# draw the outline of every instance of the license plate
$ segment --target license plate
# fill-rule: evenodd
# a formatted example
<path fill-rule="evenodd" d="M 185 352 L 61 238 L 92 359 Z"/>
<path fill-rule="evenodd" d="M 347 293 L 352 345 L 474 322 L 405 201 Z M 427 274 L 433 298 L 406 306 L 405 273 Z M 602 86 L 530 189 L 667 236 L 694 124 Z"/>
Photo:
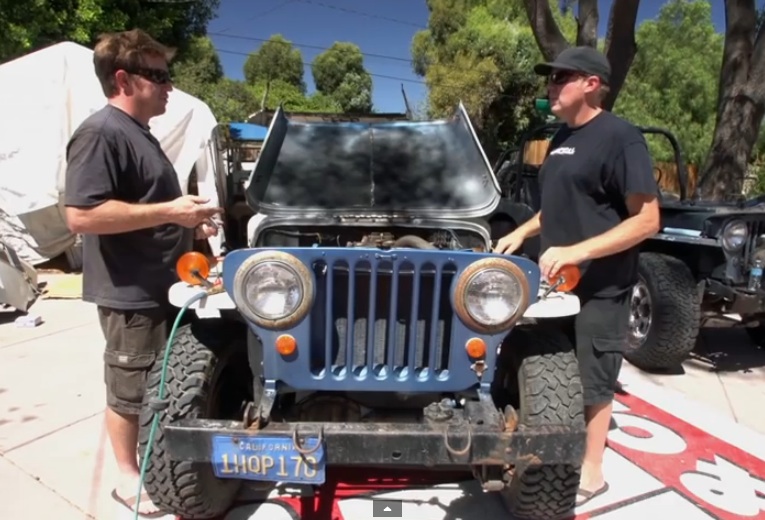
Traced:
<path fill-rule="evenodd" d="M 293 483 L 323 484 L 325 480 L 325 460 L 323 444 L 306 456 L 298 452 L 290 437 L 248 436 L 220 436 L 212 437 L 212 463 L 215 475 L 220 478 L 226 478 Z M 301 446 L 303 450 L 313 450 L 319 438 L 309 437 L 302 441 Z"/>

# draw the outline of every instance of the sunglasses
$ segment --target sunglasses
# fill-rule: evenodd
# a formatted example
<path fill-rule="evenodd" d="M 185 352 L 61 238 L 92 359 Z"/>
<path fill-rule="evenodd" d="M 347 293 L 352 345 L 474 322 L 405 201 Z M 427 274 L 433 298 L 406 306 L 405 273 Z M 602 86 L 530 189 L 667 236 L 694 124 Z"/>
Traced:
<path fill-rule="evenodd" d="M 555 85 L 562 85 L 570 81 L 572 78 L 582 76 L 580 73 L 573 71 L 553 71 L 548 77 L 548 82 Z"/>
<path fill-rule="evenodd" d="M 136 68 L 128 69 L 123 69 L 127 72 L 131 74 L 139 75 L 152 82 L 159 85 L 171 84 L 172 80 L 170 72 L 164 69 L 160 69 L 141 67 Z"/>

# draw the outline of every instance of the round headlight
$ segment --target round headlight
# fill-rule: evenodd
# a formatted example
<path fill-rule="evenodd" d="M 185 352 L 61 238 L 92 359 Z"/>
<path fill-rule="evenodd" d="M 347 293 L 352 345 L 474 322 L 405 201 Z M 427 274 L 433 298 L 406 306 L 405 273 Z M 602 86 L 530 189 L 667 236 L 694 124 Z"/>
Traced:
<path fill-rule="evenodd" d="M 469 327 L 479 333 L 494 333 L 509 329 L 522 315 L 529 303 L 529 288 L 527 276 L 521 268 L 506 258 L 488 257 L 474 262 L 466 268 L 457 281 L 454 294 L 455 311 L 460 319 Z"/>
<path fill-rule="evenodd" d="M 476 274 L 470 279 L 465 290 L 465 307 L 470 316 L 479 323 L 486 326 L 496 326 L 512 319 L 523 299 L 523 290 L 519 281 L 512 273 L 498 269 L 486 269 Z"/>
<path fill-rule="evenodd" d="M 252 268 L 248 274 L 243 293 L 245 301 L 255 314 L 265 319 L 272 320 L 282 319 L 294 313 L 301 303 L 304 291 L 298 274 L 289 265 L 279 262 L 267 261 L 259 264 Z"/>
<path fill-rule="evenodd" d="M 746 242 L 748 233 L 746 223 L 739 220 L 735 220 L 728 223 L 723 229 L 721 239 L 723 248 L 730 251 L 734 251 L 743 247 Z"/>
<path fill-rule="evenodd" d="M 292 255 L 277 251 L 264 251 L 247 258 L 239 268 L 235 276 L 233 293 L 236 305 L 245 316 L 264 328 L 279 329 L 293 326 L 307 314 L 313 295 L 313 288 L 311 274 L 302 262 Z"/>

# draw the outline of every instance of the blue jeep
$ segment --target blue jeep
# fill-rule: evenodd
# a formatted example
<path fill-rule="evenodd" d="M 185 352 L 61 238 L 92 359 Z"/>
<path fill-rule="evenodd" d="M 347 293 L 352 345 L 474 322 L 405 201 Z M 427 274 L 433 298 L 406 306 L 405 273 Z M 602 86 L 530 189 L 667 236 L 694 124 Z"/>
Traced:
<path fill-rule="evenodd" d="M 170 290 L 171 303 L 195 310 L 195 317 L 172 333 L 165 360 L 159 359 L 150 377 L 141 420 L 140 448 L 147 492 L 163 510 L 186 519 L 217 518 L 234 504 L 244 481 L 319 485 L 344 466 L 471 471 L 487 492 L 499 493 L 516 518 L 551 519 L 572 515 L 585 441 L 582 388 L 573 347 L 544 320 L 578 313 L 579 299 L 540 280 L 540 268 L 526 257 L 491 254 L 489 218 L 501 199 L 499 186 L 462 104 L 452 119 L 425 122 L 357 123 L 295 123 L 280 110 L 275 115 L 246 188 L 247 202 L 255 213 L 248 227 L 248 247 L 228 252 L 216 269 L 194 252 L 178 262 L 182 280 Z"/>

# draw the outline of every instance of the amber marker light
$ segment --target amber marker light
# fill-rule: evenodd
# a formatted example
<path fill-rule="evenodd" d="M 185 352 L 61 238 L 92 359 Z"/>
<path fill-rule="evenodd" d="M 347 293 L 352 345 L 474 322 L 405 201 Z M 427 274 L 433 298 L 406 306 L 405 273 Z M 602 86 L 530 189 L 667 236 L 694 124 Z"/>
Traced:
<path fill-rule="evenodd" d="M 276 349 L 279 354 L 286 357 L 291 355 L 296 352 L 297 348 L 296 341 L 294 337 L 288 334 L 283 334 L 278 336 L 275 342 Z"/>
<path fill-rule="evenodd" d="M 576 265 L 564 265 L 556 274 L 548 279 L 548 283 L 551 285 L 555 285 L 561 278 L 563 279 L 560 284 L 556 286 L 556 291 L 561 292 L 569 292 L 577 286 L 581 279 L 581 271 Z"/>
<path fill-rule="evenodd" d="M 176 264 L 176 271 L 180 279 L 190 285 L 203 285 L 210 273 L 210 263 L 205 255 L 199 252 L 193 251 L 184 254 L 179 258 Z"/>
<path fill-rule="evenodd" d="M 482 339 L 474 337 L 467 341 L 465 347 L 468 354 L 471 358 L 483 358 L 486 353 L 486 343 Z"/>

